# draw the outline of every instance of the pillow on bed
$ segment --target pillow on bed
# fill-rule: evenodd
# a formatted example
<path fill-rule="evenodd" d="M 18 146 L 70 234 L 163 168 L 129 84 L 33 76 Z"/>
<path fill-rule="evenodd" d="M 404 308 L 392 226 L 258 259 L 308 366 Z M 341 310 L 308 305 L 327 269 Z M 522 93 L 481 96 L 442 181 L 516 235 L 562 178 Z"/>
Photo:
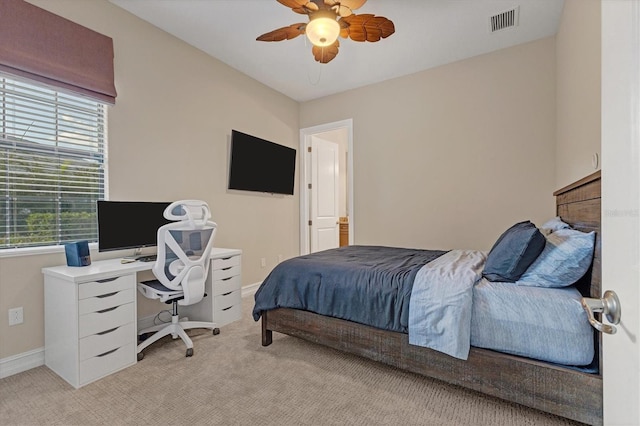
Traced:
<path fill-rule="evenodd" d="M 545 246 L 545 238 L 539 230 L 530 221 L 526 221 L 515 224 L 501 235 L 492 248 L 488 255 L 482 275 L 491 281 L 512 282 L 516 282 L 532 263 L 533 263 L 543 250 Z"/>
<path fill-rule="evenodd" d="M 570 225 L 562 221 L 560 217 L 556 216 L 556 217 L 551 219 L 543 224 L 540 228 L 541 232 L 546 236 L 560 229 L 569 229 Z"/>
<path fill-rule="evenodd" d="M 546 237 L 546 244 L 543 251 L 519 279 L 516 284 L 543 287 L 565 287 L 573 284 L 581 278 L 588 270 L 592 262 L 595 242 L 595 232 L 585 233 L 571 229 L 559 229 Z"/>

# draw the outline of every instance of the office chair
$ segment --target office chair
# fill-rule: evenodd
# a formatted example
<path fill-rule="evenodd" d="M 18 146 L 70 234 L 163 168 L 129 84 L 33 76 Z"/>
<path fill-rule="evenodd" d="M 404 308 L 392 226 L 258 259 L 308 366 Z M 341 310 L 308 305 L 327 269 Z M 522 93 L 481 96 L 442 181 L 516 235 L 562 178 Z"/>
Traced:
<path fill-rule="evenodd" d="M 180 321 L 178 313 L 178 305 L 190 305 L 200 302 L 205 296 L 205 286 L 210 264 L 209 258 L 217 228 L 216 223 L 210 221 L 211 215 L 208 205 L 204 201 L 192 200 L 181 200 L 171 204 L 164 210 L 164 218 L 175 221 L 159 227 L 157 234 L 157 258 L 152 270 L 156 280 L 138 283 L 138 289 L 145 297 L 172 304 L 172 314 L 171 323 L 162 324 L 139 331 L 138 335 L 154 333 L 137 346 L 138 361 L 144 358 L 142 351 L 150 345 L 170 333 L 174 339 L 180 337 L 187 346 L 186 357 L 193 356 L 193 343 L 184 330 L 195 328 L 210 328 L 216 335 L 220 332 L 215 323 L 198 321 Z"/>

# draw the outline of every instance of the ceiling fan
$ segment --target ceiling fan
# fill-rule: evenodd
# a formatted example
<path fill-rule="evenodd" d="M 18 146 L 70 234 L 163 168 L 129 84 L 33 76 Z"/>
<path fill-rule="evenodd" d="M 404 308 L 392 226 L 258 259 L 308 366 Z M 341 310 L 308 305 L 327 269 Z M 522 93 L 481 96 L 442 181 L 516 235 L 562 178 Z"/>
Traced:
<path fill-rule="evenodd" d="M 279 41 L 292 39 L 302 34 L 306 35 L 313 45 L 312 52 L 316 61 L 325 64 L 334 59 L 339 52 L 339 45 L 338 36 L 351 39 L 358 42 L 376 42 L 393 34 L 395 30 L 393 22 L 385 17 L 368 14 L 357 15 L 352 12 L 361 7 L 368 0 L 276 0 L 280 3 L 290 8 L 295 12 L 309 17 L 309 23 L 298 23 L 274 30 L 257 37 L 257 41 Z"/>

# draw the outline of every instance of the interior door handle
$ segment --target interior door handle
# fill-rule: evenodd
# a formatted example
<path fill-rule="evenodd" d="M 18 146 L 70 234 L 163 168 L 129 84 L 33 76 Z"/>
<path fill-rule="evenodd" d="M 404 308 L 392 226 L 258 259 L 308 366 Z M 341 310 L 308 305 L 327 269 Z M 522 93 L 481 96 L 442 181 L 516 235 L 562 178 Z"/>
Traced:
<path fill-rule="evenodd" d="M 621 308 L 619 299 L 614 291 L 606 290 L 602 299 L 588 298 L 582 298 L 581 302 L 584 309 L 587 313 L 590 324 L 596 329 L 601 332 L 609 334 L 615 334 L 617 330 L 613 325 L 604 324 L 595 319 L 594 312 L 600 312 L 604 313 L 608 321 L 613 324 L 619 324 L 621 315 Z"/>

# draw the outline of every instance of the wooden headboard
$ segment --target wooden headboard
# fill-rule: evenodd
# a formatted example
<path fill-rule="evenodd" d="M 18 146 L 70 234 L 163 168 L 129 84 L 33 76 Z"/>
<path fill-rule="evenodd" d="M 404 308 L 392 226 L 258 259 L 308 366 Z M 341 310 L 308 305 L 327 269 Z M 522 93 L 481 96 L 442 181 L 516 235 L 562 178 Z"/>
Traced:
<path fill-rule="evenodd" d="M 556 199 L 556 211 L 563 221 L 569 224 L 575 229 L 585 232 L 596 231 L 596 239 L 593 262 L 589 273 L 575 285 L 585 297 L 601 298 L 601 175 L 601 171 L 598 171 L 574 183 L 554 192 Z"/>

